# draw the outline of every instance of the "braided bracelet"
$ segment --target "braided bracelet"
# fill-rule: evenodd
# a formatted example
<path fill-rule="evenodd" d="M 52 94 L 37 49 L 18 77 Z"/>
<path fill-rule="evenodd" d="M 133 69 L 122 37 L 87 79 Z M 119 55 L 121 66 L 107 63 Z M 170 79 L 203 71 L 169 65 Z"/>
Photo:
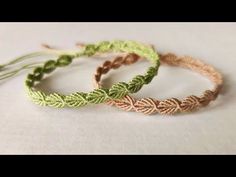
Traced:
<path fill-rule="evenodd" d="M 127 94 L 123 99 L 117 100 L 111 100 L 107 102 L 107 104 L 115 106 L 126 111 L 132 111 L 141 112 L 145 114 L 151 114 L 155 113 L 166 114 L 173 114 L 179 112 L 189 112 L 194 110 L 200 107 L 208 105 L 210 101 L 215 100 L 222 86 L 223 81 L 220 73 L 215 69 L 211 66 L 206 64 L 199 60 L 194 59 L 190 57 L 178 57 L 172 54 L 168 54 L 164 55 L 160 55 L 160 62 L 173 66 L 178 66 L 190 69 L 208 77 L 212 81 L 216 84 L 213 90 L 206 90 L 203 95 L 199 97 L 192 95 L 187 97 L 182 101 L 178 99 L 174 98 L 168 99 L 161 101 L 155 99 L 149 98 L 145 98 L 137 100 Z M 140 58 L 134 54 L 130 54 L 125 57 L 119 57 L 115 58 L 113 62 L 107 61 L 101 66 L 97 68 L 96 74 L 94 75 L 95 87 L 100 88 L 101 86 L 100 81 L 102 75 L 106 73 L 110 70 L 119 68 L 122 65 L 126 65 L 134 63 Z M 117 60 L 119 61 L 119 65 L 114 68 L 112 63 Z"/>
<path fill-rule="evenodd" d="M 104 41 L 96 44 L 89 44 L 85 45 L 82 51 L 72 54 L 66 54 L 62 55 L 56 60 L 50 60 L 46 62 L 43 66 L 35 68 L 32 74 L 28 74 L 27 79 L 25 83 L 27 90 L 28 94 L 32 101 L 39 105 L 44 106 L 49 106 L 59 108 L 67 106 L 72 107 L 79 107 L 87 105 L 89 103 L 93 103 L 95 104 L 102 103 L 109 100 L 122 98 L 126 95 L 130 93 L 135 93 L 141 89 L 144 84 L 150 83 L 153 78 L 157 73 L 160 64 L 158 55 L 153 48 L 149 47 L 149 46 L 132 41 L 114 41 L 110 42 Z M 73 93 L 69 95 L 65 95 L 57 93 L 52 93 L 48 95 L 44 92 L 35 90 L 34 85 L 42 79 L 44 74 L 50 73 L 58 67 L 63 67 L 69 65 L 72 61 L 75 58 L 83 56 L 92 56 L 98 53 L 104 53 L 106 52 L 119 52 L 134 53 L 147 59 L 151 62 L 152 66 L 148 68 L 147 72 L 143 75 L 138 75 L 129 82 L 128 83 L 122 82 L 113 85 L 110 89 L 100 88 L 96 89 L 89 93 L 79 92 Z M 112 62 L 112 68 L 117 68 L 120 64 L 116 62 Z"/>

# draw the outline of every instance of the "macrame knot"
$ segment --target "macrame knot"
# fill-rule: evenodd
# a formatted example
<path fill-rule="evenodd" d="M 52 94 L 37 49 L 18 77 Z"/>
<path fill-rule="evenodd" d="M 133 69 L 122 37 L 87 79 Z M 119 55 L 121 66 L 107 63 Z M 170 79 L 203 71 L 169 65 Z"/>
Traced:
<path fill-rule="evenodd" d="M 184 99 L 180 105 L 181 111 L 185 112 L 189 112 L 195 110 L 193 109 L 197 109 L 201 104 L 200 103 L 200 98 L 196 96 L 192 95 Z"/>
<path fill-rule="evenodd" d="M 172 114 L 177 113 L 180 109 L 181 111 L 181 105 L 180 107 L 181 102 L 178 99 L 174 98 L 170 98 L 172 99 L 167 99 L 163 101 L 160 101 L 157 107 L 158 108 L 158 112 L 161 114 Z"/>
<path fill-rule="evenodd" d="M 56 62 L 56 66 L 63 67 L 69 65 L 72 61 L 73 57 L 68 55 L 63 55 L 59 57 Z"/>
<path fill-rule="evenodd" d="M 144 98 L 140 100 L 138 100 L 135 104 L 135 111 L 146 114 L 152 114 L 158 112 L 158 110 L 157 106 L 159 103 L 160 102 L 153 100 L 155 99 L 149 98 Z"/>
<path fill-rule="evenodd" d="M 187 97 L 182 101 L 178 100 L 180 99 L 173 98 L 160 101 L 150 98 L 145 98 L 138 100 L 136 100 L 130 96 L 126 95 L 125 98 L 117 100 L 109 100 L 106 104 L 115 106 L 123 110 L 130 111 L 132 110 L 146 114 L 152 114 L 156 113 L 165 114 L 174 114 L 178 112 L 189 112 L 199 108 L 206 105 L 211 101 L 216 98 L 222 86 L 222 78 L 221 74 L 217 72 L 214 68 L 208 65 L 203 63 L 201 60 L 197 60 L 187 56 L 183 57 L 178 57 L 175 55 L 170 53 L 165 55 L 160 55 L 160 59 L 161 63 L 163 63 L 174 66 L 179 66 L 193 70 L 198 72 L 209 77 L 216 85 L 213 91 L 209 90 L 205 91 L 203 96 L 199 97 L 192 95 Z M 136 76 L 131 82 L 132 84 L 129 83 L 129 87 L 131 94 L 133 89 L 138 90 L 143 83 L 147 84 L 152 80 L 153 76 L 157 74 L 157 70 L 153 67 L 150 67 L 147 72 L 144 76 Z M 141 57 L 129 54 L 124 57 L 123 63 L 119 61 L 119 65 L 124 64 L 124 65 L 131 64 L 136 61 Z M 100 87 L 99 83 L 102 73 L 100 68 L 94 76 L 99 76 L 99 78 L 95 77 L 95 81 L 99 84 L 96 86 Z M 110 67 L 109 70 L 116 68 Z"/>

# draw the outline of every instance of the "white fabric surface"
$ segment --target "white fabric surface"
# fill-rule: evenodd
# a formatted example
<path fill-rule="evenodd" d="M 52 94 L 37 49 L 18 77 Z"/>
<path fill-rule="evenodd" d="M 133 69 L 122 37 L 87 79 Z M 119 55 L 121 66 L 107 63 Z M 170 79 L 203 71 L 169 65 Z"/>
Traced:
<path fill-rule="evenodd" d="M 79 109 L 56 109 L 45 107 L 40 107 L 30 102 L 26 96 L 23 84 L 27 72 L 23 72 L 18 76 L 0 83 L 0 154 L 7 154 L 102 154 L 191 154 L 202 154 L 206 153 L 235 154 L 236 150 L 236 96 L 235 92 L 236 86 L 235 72 L 236 62 L 236 23 L 231 23 L 0 23 L 0 64 L 5 62 L 12 58 L 25 53 L 40 50 L 40 43 L 48 43 L 63 48 L 72 48 L 77 41 L 94 42 L 102 40 L 123 39 L 130 39 L 154 44 L 159 52 L 171 52 L 181 55 L 188 55 L 199 58 L 208 63 L 213 65 L 223 73 L 225 82 L 223 91 L 216 101 L 209 106 L 191 114 L 182 114 L 175 116 L 166 116 L 158 115 L 148 116 L 133 112 L 126 112 L 104 105 L 89 106 Z M 133 96 L 140 97 L 155 97 L 160 99 L 174 97 L 182 98 L 192 94 L 200 95 L 205 90 L 212 87 L 212 83 L 202 76 L 187 70 L 162 66 L 159 70 L 159 74 L 150 85 L 146 86 L 138 93 Z M 45 91 L 55 91 L 65 93 L 80 91 L 90 91 L 92 87 L 92 75 L 98 65 L 104 63 L 102 59 L 82 58 L 70 67 L 58 70 L 42 82 L 41 88 Z M 124 67 L 105 76 L 105 81 L 107 86 L 119 81 L 128 81 L 134 75 L 145 72 L 149 62 L 140 62 L 132 66 Z"/>

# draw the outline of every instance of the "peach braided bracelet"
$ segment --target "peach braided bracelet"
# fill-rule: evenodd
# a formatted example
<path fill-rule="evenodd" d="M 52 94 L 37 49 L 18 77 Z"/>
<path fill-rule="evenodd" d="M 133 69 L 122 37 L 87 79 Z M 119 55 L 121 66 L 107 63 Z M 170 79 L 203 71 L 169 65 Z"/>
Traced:
<path fill-rule="evenodd" d="M 152 98 L 145 98 L 137 100 L 130 96 L 131 95 L 126 95 L 123 99 L 111 100 L 105 103 L 109 104 L 107 105 L 112 105 L 126 111 L 133 111 L 140 112 L 146 114 L 152 114 L 156 113 L 165 114 L 174 114 L 178 112 L 190 112 L 204 106 L 208 105 L 211 101 L 216 99 L 222 87 L 223 82 L 221 74 L 213 67 L 199 60 L 197 60 L 187 56 L 183 57 L 178 57 L 173 54 L 167 54 L 163 55 L 160 55 L 160 60 L 162 64 L 167 64 L 171 66 L 178 66 L 192 70 L 197 72 L 209 78 L 215 85 L 213 90 L 206 90 L 201 97 L 192 95 L 187 97 L 183 100 L 180 100 L 176 98 L 172 98 L 160 101 Z M 102 75 L 108 73 L 112 69 L 116 69 L 123 65 L 129 65 L 135 63 L 140 57 L 134 54 L 129 54 L 123 57 L 117 57 L 112 61 L 105 61 L 102 66 L 98 67 L 94 76 L 95 85 L 96 89 L 101 87 L 100 81 Z"/>

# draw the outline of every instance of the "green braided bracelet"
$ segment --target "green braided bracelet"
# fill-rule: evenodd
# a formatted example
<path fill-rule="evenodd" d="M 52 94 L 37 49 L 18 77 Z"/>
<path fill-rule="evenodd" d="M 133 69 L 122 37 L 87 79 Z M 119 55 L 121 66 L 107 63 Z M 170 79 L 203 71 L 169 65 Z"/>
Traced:
<path fill-rule="evenodd" d="M 66 54 L 60 55 L 57 60 L 50 60 L 45 62 L 43 66 L 35 68 L 32 74 L 28 74 L 27 78 L 25 82 L 27 92 L 32 101 L 39 105 L 44 106 L 49 106 L 59 108 L 67 106 L 72 107 L 79 107 L 87 105 L 88 103 L 92 103 L 96 104 L 105 102 L 112 99 L 119 99 L 125 96 L 130 93 L 136 93 L 141 89 L 144 84 L 150 83 L 153 78 L 157 73 L 160 64 L 159 57 L 153 48 L 149 47 L 149 46 L 132 41 L 105 41 L 95 44 L 85 45 L 82 51 L 71 54 Z M 92 56 L 98 53 L 104 53 L 107 52 L 122 52 L 133 53 L 150 60 L 152 66 L 148 68 L 147 72 L 143 75 L 138 75 L 129 82 L 128 83 L 122 82 L 115 84 L 109 89 L 102 88 L 93 90 L 92 92 L 87 93 L 79 92 L 73 93 L 69 95 L 65 95 L 57 93 L 52 93 L 48 95 L 42 91 L 38 91 L 34 89 L 34 84 L 42 79 L 44 75 L 52 72 L 58 67 L 63 67 L 68 65 L 73 62 L 71 61 L 75 58 L 83 56 Z"/>

